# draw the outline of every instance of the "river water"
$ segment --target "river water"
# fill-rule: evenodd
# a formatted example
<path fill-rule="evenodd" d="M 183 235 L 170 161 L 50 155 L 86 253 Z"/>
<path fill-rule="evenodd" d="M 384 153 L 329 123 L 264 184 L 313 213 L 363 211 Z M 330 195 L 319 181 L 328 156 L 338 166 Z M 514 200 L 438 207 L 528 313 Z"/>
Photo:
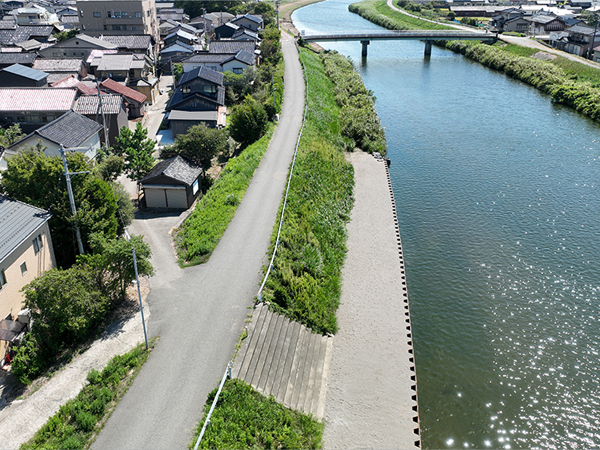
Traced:
<path fill-rule="evenodd" d="M 600 168 L 600 126 L 566 108 L 552 104 L 545 94 L 446 50 L 434 47 L 430 60 L 423 57 L 424 44 L 417 41 L 371 42 L 367 62 L 361 61 L 361 43 L 327 43 L 322 45 L 350 56 L 366 85 L 377 97 L 376 105 L 388 139 L 392 179 L 404 249 L 414 338 L 423 447 L 428 448 L 587 448 L 600 446 L 600 268 L 600 193 L 598 189 Z M 297 28 L 309 32 L 380 29 L 346 10 L 350 1 L 329 0 L 297 10 L 292 17 Z"/>

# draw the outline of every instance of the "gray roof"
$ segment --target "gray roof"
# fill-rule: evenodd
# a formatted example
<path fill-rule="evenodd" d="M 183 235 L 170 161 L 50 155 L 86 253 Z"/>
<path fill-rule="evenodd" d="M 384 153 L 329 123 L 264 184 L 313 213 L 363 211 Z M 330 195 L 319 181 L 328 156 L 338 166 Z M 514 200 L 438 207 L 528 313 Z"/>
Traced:
<path fill-rule="evenodd" d="M 241 50 L 234 58 L 246 64 L 250 65 L 254 65 L 255 63 L 255 55 L 245 50 Z"/>
<path fill-rule="evenodd" d="M 100 111 L 98 97 L 97 95 L 82 95 L 77 100 L 73 109 L 76 113 L 89 115 L 98 113 Z M 121 96 L 117 95 L 112 95 L 101 95 L 102 108 L 105 114 L 118 114 L 122 109 L 123 102 Z"/>
<path fill-rule="evenodd" d="M 217 121 L 218 117 L 219 111 L 191 111 L 173 110 L 169 113 L 168 118 L 169 120 L 186 121 Z"/>
<path fill-rule="evenodd" d="M 593 35 L 594 33 L 594 28 L 588 27 L 586 26 L 576 25 L 571 27 L 566 30 L 570 33 L 575 33 L 587 35 Z"/>
<path fill-rule="evenodd" d="M 167 36 L 166 35 L 165 40 L 177 36 L 175 37 L 180 37 L 187 40 L 191 41 L 195 39 L 194 35 L 180 29 L 175 32 L 171 33 Z"/>
<path fill-rule="evenodd" d="M 33 53 L 0 53 L 0 65 L 8 65 L 17 64 L 28 65 L 32 65 L 37 57 L 37 54 Z"/>
<path fill-rule="evenodd" d="M 212 63 L 221 64 L 231 58 L 231 54 L 211 54 L 206 53 L 202 54 L 197 54 L 190 57 L 181 62 L 188 63 Z"/>
<path fill-rule="evenodd" d="M 29 238 L 45 223 L 51 218 L 51 214 L 44 210 L 9 198 L 0 194 L 0 262 L 4 261 L 20 244 Z"/>
<path fill-rule="evenodd" d="M 101 39 L 83 34 L 79 34 L 74 37 L 68 40 L 69 42 L 72 40 L 78 39 L 83 41 L 97 46 L 103 49 L 115 49 L 118 47 L 111 42 L 107 40 Z"/>
<path fill-rule="evenodd" d="M 152 38 L 150 35 L 105 35 L 106 36 L 101 36 L 100 40 L 108 42 L 119 48 L 131 50 L 143 50 L 144 52 L 151 46 Z"/>
<path fill-rule="evenodd" d="M 104 54 L 97 69 L 99 71 L 122 70 L 130 70 L 133 60 L 133 55 L 129 54 L 128 55 L 116 54 Z"/>
<path fill-rule="evenodd" d="M 245 18 L 249 20 L 258 24 L 262 23 L 262 19 L 256 16 L 249 14 L 244 14 L 246 15 L 237 18 L 233 20 L 233 22 L 237 21 L 241 19 Z"/>
<path fill-rule="evenodd" d="M 529 21 L 538 23 L 542 24 L 546 24 L 560 18 L 558 16 L 546 14 L 537 14 L 527 19 Z"/>
<path fill-rule="evenodd" d="M 59 59 L 41 58 L 37 58 L 33 66 L 35 69 L 50 73 L 54 72 L 67 73 L 77 73 L 80 71 L 82 64 L 82 59 Z"/>
<path fill-rule="evenodd" d="M 206 67 L 199 67 L 189 71 L 183 73 L 178 81 L 177 86 L 184 84 L 196 78 L 200 78 L 222 86 L 223 84 L 223 74 L 214 70 L 210 69 Z"/>
<path fill-rule="evenodd" d="M 157 177 L 164 176 L 171 178 L 190 187 L 202 172 L 202 168 L 194 164 L 190 161 L 180 156 L 176 156 L 162 161 L 155 165 L 145 177 L 141 181 L 141 183 L 146 183 L 152 179 Z"/>
<path fill-rule="evenodd" d="M 187 94 L 183 94 L 181 89 L 177 89 L 172 95 L 167 104 L 165 108 L 167 111 L 175 109 L 177 105 L 181 104 L 183 102 L 188 100 L 193 97 L 197 97 L 203 100 L 215 105 L 215 109 L 225 104 L 225 89 L 222 85 L 217 88 L 217 93 L 216 98 L 211 97 L 200 92 L 194 92 Z"/>
<path fill-rule="evenodd" d="M 241 50 L 245 50 L 249 52 L 254 52 L 256 46 L 253 42 L 245 41 L 219 41 L 215 40 L 210 42 L 209 47 L 209 53 L 226 54 L 237 54 Z"/>
<path fill-rule="evenodd" d="M 68 111 L 60 117 L 33 132 L 32 135 L 36 134 L 46 139 L 68 148 L 78 147 L 102 128 L 100 124 L 82 115 L 72 111 Z"/>
<path fill-rule="evenodd" d="M 14 64 L 2 70 L 4 72 L 6 72 L 21 76 L 22 77 L 38 81 L 44 80 L 48 77 L 48 73 L 18 64 Z"/>

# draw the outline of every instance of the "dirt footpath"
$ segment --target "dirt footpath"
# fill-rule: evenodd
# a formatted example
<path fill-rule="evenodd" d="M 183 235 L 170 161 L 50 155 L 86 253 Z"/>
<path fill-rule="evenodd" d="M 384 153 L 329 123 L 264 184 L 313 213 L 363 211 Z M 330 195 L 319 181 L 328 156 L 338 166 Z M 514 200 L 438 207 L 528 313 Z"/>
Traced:
<path fill-rule="evenodd" d="M 377 161 L 372 155 L 356 152 L 349 155 L 355 171 L 355 202 L 348 228 L 348 251 L 342 273 L 342 290 L 338 315 L 339 330 L 334 339 L 325 406 L 325 426 L 323 448 L 367 449 L 405 449 L 414 448 L 419 437 L 414 431 L 419 425 L 415 422 L 416 392 L 411 377 L 415 376 L 409 314 L 403 263 L 393 200 L 385 163 Z"/>

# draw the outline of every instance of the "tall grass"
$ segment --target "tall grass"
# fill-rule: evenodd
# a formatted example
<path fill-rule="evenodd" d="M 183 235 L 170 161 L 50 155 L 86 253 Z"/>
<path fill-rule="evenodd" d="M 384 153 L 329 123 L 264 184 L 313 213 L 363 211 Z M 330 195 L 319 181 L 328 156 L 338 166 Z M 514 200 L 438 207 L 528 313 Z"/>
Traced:
<path fill-rule="evenodd" d="M 206 194 L 198 203 L 194 211 L 176 232 L 175 239 L 179 261 L 181 266 L 199 264 L 207 261 L 227 228 L 247 190 L 253 175 L 269 145 L 275 126 L 270 123 L 268 132 L 259 140 L 245 149 L 240 155 L 229 160 L 219 178 Z"/>
<path fill-rule="evenodd" d="M 235 379 L 226 381 L 206 431 L 200 444 L 200 448 L 205 449 L 316 449 L 320 448 L 324 425 L 312 417 L 290 409 L 276 402 L 272 396 L 267 397 L 255 391 L 252 387 L 240 380 Z M 205 407 L 204 418 L 200 421 L 193 440 L 189 447 L 193 448 L 215 396 L 217 388 L 208 397 Z"/>
<path fill-rule="evenodd" d="M 263 297 L 271 302 L 271 308 L 322 333 L 335 333 L 337 329 L 336 315 L 341 289 L 340 276 L 346 250 L 346 224 L 349 220 L 353 201 L 353 168 L 345 159 L 344 153 L 345 143 L 341 135 L 341 125 L 340 108 L 336 102 L 334 85 L 325 73 L 325 69 L 318 55 L 303 49 L 299 55 L 304 63 L 308 81 L 308 107 L 307 118 L 296 161 L 278 251 L 271 274 L 267 282 Z M 272 242 L 277 231 L 275 226 Z"/>

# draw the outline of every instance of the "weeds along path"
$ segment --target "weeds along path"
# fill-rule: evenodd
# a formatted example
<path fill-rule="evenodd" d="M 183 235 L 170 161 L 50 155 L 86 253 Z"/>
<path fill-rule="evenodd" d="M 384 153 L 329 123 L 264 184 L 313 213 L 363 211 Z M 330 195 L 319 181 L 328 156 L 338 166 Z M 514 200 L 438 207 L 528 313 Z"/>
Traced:
<path fill-rule="evenodd" d="M 285 95 L 281 118 L 270 145 L 234 217 L 207 264 L 180 270 L 169 270 L 176 263 L 174 255 L 160 252 L 169 261 L 160 261 L 148 300 L 152 313 L 149 328 L 150 335 L 161 338 L 142 370 L 91 448 L 98 449 L 184 448 L 188 446 L 208 394 L 218 382 L 232 354 L 260 280 L 262 268 L 280 203 L 302 118 L 304 103 L 304 87 L 303 74 L 293 40 L 284 34 L 281 39 L 285 63 Z M 160 250 L 171 245 L 170 236 L 165 231 L 152 234 L 151 246 Z M 137 224 L 138 231 L 151 230 L 153 219 Z"/>

